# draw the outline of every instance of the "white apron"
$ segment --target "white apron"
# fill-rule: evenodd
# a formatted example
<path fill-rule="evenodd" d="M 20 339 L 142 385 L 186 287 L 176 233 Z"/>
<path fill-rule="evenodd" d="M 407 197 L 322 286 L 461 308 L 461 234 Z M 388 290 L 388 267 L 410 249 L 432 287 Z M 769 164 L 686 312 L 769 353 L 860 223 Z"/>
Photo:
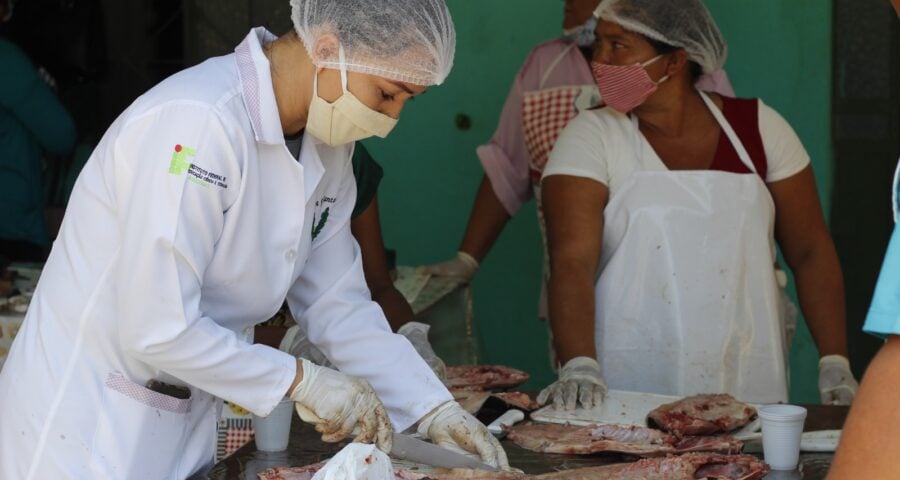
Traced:
<path fill-rule="evenodd" d="M 529 167 L 539 223 L 544 249 L 543 262 L 543 278 L 539 306 L 539 318 L 547 319 L 547 288 L 549 260 L 547 253 L 545 224 L 542 207 L 541 190 L 541 182 L 542 174 L 554 145 L 563 129 L 580 112 L 597 106 L 600 102 L 600 93 L 596 84 L 562 86 L 551 88 L 545 88 L 545 84 L 559 63 L 577 46 L 573 43 L 559 54 L 544 74 L 537 89 L 523 93 L 522 116 L 524 140 L 529 153 Z"/>
<path fill-rule="evenodd" d="M 775 276 L 774 205 L 771 196 L 736 134 L 715 105 L 701 92 L 702 97 L 752 175 L 712 171 L 637 171 L 626 181 L 606 207 L 601 268 L 595 287 L 596 309 L 595 340 L 600 364 L 610 388 L 676 395 L 704 393 L 729 393 L 744 401 L 766 403 L 788 400 L 783 328 L 778 312 L 779 299 Z M 637 118 L 633 116 L 635 151 L 639 156 L 653 150 L 639 131 Z"/>

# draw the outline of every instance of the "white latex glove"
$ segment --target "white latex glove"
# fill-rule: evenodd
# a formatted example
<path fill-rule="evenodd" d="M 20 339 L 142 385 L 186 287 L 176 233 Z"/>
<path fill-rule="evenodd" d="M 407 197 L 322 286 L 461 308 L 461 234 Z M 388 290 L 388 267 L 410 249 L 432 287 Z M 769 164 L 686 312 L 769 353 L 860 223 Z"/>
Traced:
<path fill-rule="evenodd" d="M 448 401 L 435 409 L 420 420 L 417 430 L 419 434 L 428 438 L 434 443 L 448 449 L 472 456 L 480 457 L 483 463 L 505 470 L 509 470 L 507 455 L 497 439 L 489 432 L 487 427 L 466 411 L 456 401 Z"/>
<path fill-rule="evenodd" d="M 397 333 L 407 338 L 420 356 L 421 356 L 442 382 L 446 379 L 446 365 L 435 353 L 428 339 L 429 325 L 418 322 L 409 322 L 401 327 Z"/>
<path fill-rule="evenodd" d="M 421 273 L 425 273 L 437 276 L 450 277 L 454 277 L 466 282 L 470 281 L 473 278 L 479 267 L 479 262 L 473 257 L 465 252 L 459 251 L 454 259 L 440 263 L 418 267 L 417 271 Z"/>
<path fill-rule="evenodd" d="M 327 358 L 308 338 L 305 333 L 297 324 L 289 328 L 282 340 L 279 346 L 280 350 L 288 353 L 295 357 L 300 358 L 307 359 L 317 365 L 326 367 L 333 368 L 333 365 Z"/>
<path fill-rule="evenodd" d="M 577 357 L 568 361 L 559 371 L 559 379 L 539 393 L 537 401 L 540 405 L 546 405 L 551 399 L 554 409 L 574 410 L 580 404 L 587 409 L 600 406 L 607 392 L 607 387 L 602 377 L 599 364 L 595 359 L 587 357 Z"/>
<path fill-rule="evenodd" d="M 829 405 L 850 405 L 858 390 L 859 386 L 851 371 L 848 359 L 841 355 L 828 355 L 819 360 L 819 379 L 818 383 L 822 404 Z"/>
<path fill-rule="evenodd" d="M 314 424 L 316 431 L 322 434 L 322 440 L 326 442 L 340 442 L 353 433 L 357 426 L 359 431 L 353 441 L 363 443 L 375 443 L 383 452 L 391 451 L 393 430 L 387 413 L 371 386 L 364 380 L 348 376 L 335 370 L 315 365 L 307 359 L 302 359 L 303 379 L 289 396 L 294 402 L 298 414 L 303 421 Z"/>

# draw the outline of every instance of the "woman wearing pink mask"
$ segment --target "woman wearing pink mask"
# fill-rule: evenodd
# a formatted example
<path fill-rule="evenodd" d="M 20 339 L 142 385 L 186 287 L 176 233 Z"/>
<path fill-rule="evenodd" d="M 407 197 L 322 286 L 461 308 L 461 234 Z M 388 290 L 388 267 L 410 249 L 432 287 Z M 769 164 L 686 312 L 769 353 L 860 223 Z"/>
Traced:
<path fill-rule="evenodd" d="M 726 43 L 701 0 L 603 0 L 594 13 L 599 19 L 592 69 L 606 106 L 579 114 L 563 131 L 551 154 L 542 180 L 550 259 L 549 310 L 556 351 L 562 366 L 558 380 L 541 393 L 539 401 L 570 409 L 581 403 L 585 408 L 600 403 L 607 388 L 667 394 L 729 393 L 745 401 L 762 403 L 788 401 L 787 345 L 784 323 L 781 319 L 775 270 L 776 239 L 797 279 L 801 306 L 821 355 L 819 385 L 823 402 L 849 404 L 857 388 L 846 358 L 844 293 L 838 259 L 821 210 L 809 158 L 795 133 L 782 117 L 758 99 L 736 99 L 701 92 L 694 86 L 699 76 L 713 74 L 725 64 Z"/>

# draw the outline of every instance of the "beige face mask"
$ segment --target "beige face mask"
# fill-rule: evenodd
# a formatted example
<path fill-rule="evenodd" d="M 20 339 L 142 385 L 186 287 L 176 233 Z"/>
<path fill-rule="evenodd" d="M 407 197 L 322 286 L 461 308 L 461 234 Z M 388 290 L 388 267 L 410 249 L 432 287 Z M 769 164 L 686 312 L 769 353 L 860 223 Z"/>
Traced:
<path fill-rule="evenodd" d="M 385 138 L 396 125 L 397 120 L 370 108 L 357 99 L 347 88 L 347 73 L 343 47 L 339 48 L 342 95 L 333 103 L 328 103 L 318 95 L 317 83 L 318 71 L 314 78 L 314 93 L 307 120 L 306 131 L 330 145 L 335 146 L 346 144 L 374 136 Z"/>

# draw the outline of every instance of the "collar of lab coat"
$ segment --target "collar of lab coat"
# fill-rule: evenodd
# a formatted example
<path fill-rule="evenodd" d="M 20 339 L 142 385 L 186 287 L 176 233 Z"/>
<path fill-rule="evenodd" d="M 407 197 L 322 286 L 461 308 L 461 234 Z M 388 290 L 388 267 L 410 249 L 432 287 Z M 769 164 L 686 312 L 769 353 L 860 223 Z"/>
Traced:
<path fill-rule="evenodd" d="M 272 82 L 270 64 L 263 51 L 263 44 L 274 41 L 277 37 L 263 27 L 256 27 L 250 31 L 243 41 L 236 47 L 235 51 L 243 98 L 257 142 L 274 145 L 284 144 L 284 135 L 281 124 Z"/>
<path fill-rule="evenodd" d="M 277 37 L 263 27 L 256 27 L 250 31 L 243 41 L 236 47 L 235 51 L 243 98 L 257 142 L 272 145 L 284 145 L 285 141 L 277 106 L 271 76 L 270 64 L 262 48 L 263 44 L 274 41 Z M 344 146 L 337 148 L 328 145 L 311 135 L 304 134 L 300 157 L 300 162 L 304 168 L 305 195 L 307 202 L 324 174 L 322 161 L 334 158 L 348 158 L 352 149 Z M 284 155 L 291 156 L 285 148 Z"/>

